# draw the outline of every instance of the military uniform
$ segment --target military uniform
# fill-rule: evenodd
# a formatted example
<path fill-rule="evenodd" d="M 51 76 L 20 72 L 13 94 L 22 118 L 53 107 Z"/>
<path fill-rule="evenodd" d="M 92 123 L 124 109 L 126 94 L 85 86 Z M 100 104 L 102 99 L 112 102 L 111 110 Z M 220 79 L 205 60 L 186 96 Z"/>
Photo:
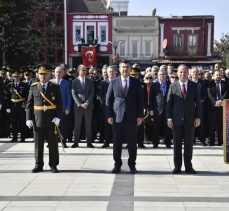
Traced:
<path fill-rule="evenodd" d="M 35 164 L 38 169 L 43 169 L 44 162 L 43 161 L 43 157 L 44 143 L 46 139 L 49 146 L 49 164 L 51 168 L 56 167 L 59 163 L 58 141 L 58 137 L 55 131 L 56 129 L 54 123 L 52 122 L 55 117 L 60 118 L 63 112 L 62 105 L 61 95 L 60 93 L 59 86 L 51 82 L 47 82 L 46 89 L 44 90 L 41 82 L 34 82 L 30 88 L 26 109 L 26 120 L 33 120 L 33 128 L 35 147 Z"/>
<path fill-rule="evenodd" d="M 10 99 L 9 86 L 10 80 L 9 80 L 6 78 L 5 77 L 6 70 L 3 68 L 1 68 L 0 73 L 0 108 L 1 106 L 0 111 L 0 137 L 9 137 L 10 133 L 10 128 L 9 115 L 6 111 L 6 110 L 9 106 Z"/>
<path fill-rule="evenodd" d="M 9 108 L 11 112 L 11 119 L 12 131 L 13 137 L 12 142 L 16 142 L 17 141 L 17 137 L 19 132 L 21 133 L 21 141 L 24 142 L 25 140 L 25 136 L 26 126 L 25 121 L 26 123 L 26 118 L 25 109 L 27 97 L 27 88 L 25 83 L 21 82 L 15 83 L 16 82 L 11 82 L 9 85 L 10 97 L 10 101 Z"/>

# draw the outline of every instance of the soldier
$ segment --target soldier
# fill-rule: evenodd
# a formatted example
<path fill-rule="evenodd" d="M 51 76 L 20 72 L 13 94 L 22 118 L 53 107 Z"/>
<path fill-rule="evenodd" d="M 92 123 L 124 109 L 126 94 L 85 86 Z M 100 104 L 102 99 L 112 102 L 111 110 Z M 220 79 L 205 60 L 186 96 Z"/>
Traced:
<path fill-rule="evenodd" d="M 59 164 L 58 139 L 57 135 L 60 118 L 63 112 L 62 105 L 61 92 L 60 94 L 59 86 L 49 81 L 51 74 L 50 75 L 51 68 L 47 65 L 41 65 L 38 70 L 39 82 L 35 82 L 31 85 L 28 99 L 26 109 L 26 124 L 29 128 L 33 128 L 35 147 L 35 166 L 32 172 L 35 173 L 43 171 L 43 166 L 44 164 L 43 159 L 44 143 L 46 139 L 49 146 L 49 165 L 53 173 L 58 173 L 57 165 Z"/>
<path fill-rule="evenodd" d="M 0 69 L 0 80 L 1 98 L 0 102 L 1 100 L 0 118 L 0 122 L 3 123 L 0 128 L 0 137 L 4 137 L 5 138 L 10 136 L 10 123 L 9 119 L 10 116 L 8 106 L 9 108 L 9 103 L 10 95 L 8 85 L 9 87 L 10 80 L 7 79 L 6 74 L 6 69 L 7 68 L 3 67 L 1 68 Z"/>
<path fill-rule="evenodd" d="M 17 137 L 19 132 L 21 133 L 21 142 L 25 142 L 25 134 L 26 128 L 25 121 L 26 123 L 25 112 L 25 108 L 27 96 L 27 89 L 26 84 L 20 81 L 20 79 L 21 73 L 18 71 L 16 71 L 12 74 L 13 80 L 9 85 L 10 97 L 10 101 L 9 106 L 8 108 L 11 115 L 11 121 L 13 138 L 10 142 L 16 142 L 18 141 Z"/>

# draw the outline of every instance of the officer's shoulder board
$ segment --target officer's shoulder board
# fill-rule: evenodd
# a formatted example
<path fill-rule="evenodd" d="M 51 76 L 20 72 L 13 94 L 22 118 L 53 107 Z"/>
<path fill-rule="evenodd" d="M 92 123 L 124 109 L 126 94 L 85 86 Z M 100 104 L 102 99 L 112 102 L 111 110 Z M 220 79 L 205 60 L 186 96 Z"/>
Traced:
<path fill-rule="evenodd" d="M 32 87 L 38 85 L 39 82 L 35 82 L 31 84 Z"/>

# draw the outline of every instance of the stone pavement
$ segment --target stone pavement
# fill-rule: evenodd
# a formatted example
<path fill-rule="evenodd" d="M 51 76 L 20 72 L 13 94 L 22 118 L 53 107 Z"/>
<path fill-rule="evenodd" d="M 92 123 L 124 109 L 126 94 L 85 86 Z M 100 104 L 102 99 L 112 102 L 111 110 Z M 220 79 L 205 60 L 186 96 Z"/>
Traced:
<path fill-rule="evenodd" d="M 198 171 L 198 175 L 188 175 L 184 173 L 180 175 L 172 175 L 171 171 L 173 168 L 173 149 L 165 149 L 163 145 L 158 149 L 154 149 L 149 144 L 147 149 L 138 149 L 137 169 L 139 173 L 135 175 L 130 175 L 127 163 L 128 152 L 124 148 L 123 155 L 124 163 L 121 174 L 115 175 L 110 173 L 113 166 L 112 153 L 112 148 L 106 149 L 99 148 L 102 144 L 95 144 L 97 148 L 93 149 L 85 148 L 85 144 L 80 144 L 81 148 L 74 149 L 68 148 L 65 155 L 60 147 L 60 157 L 59 174 L 54 174 L 50 172 L 48 164 L 48 149 L 45 147 L 45 172 L 34 174 L 30 172 L 34 165 L 33 144 L 31 141 L 26 143 L 10 143 L 6 140 L 0 139 L 0 210 L 9 211 L 34 211 L 38 210 L 51 211 L 79 211 L 140 211 L 169 210 L 180 211 L 184 210 L 191 211 L 208 210 L 229 211 L 229 165 L 224 164 L 222 147 L 209 147 L 195 146 L 194 151 L 193 164 L 194 168 Z"/>

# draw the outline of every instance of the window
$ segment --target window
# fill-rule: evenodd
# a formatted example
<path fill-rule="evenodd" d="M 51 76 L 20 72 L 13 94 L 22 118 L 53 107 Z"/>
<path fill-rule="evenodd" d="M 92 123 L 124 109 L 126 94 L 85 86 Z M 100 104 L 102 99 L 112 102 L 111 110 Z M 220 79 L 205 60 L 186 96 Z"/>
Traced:
<path fill-rule="evenodd" d="M 175 34 L 174 37 L 174 54 L 177 55 L 182 55 L 183 53 L 183 46 L 184 48 L 183 39 L 183 34 Z"/>
<path fill-rule="evenodd" d="M 92 45 L 95 38 L 95 27 L 90 25 L 89 24 L 86 28 L 87 32 L 86 37 L 86 42 L 90 45 Z"/>
<path fill-rule="evenodd" d="M 138 40 L 132 40 L 132 58 L 134 59 L 138 58 L 138 42 L 139 44 Z"/>
<path fill-rule="evenodd" d="M 98 36 L 99 42 L 102 44 L 107 44 L 108 42 L 108 23 L 98 23 L 98 29 L 99 27 Z"/>
<path fill-rule="evenodd" d="M 149 40 L 146 40 L 145 43 L 145 57 L 149 57 L 152 56 L 151 53 L 151 43 L 153 43 Z"/>
<path fill-rule="evenodd" d="M 122 57 L 126 56 L 126 41 L 124 40 L 123 39 L 121 43 L 120 41 L 119 48 L 119 55 Z"/>
<path fill-rule="evenodd" d="M 198 35 L 194 34 L 190 34 L 192 35 L 188 35 L 188 51 L 189 55 L 195 55 L 197 53 L 198 45 Z"/>
<path fill-rule="evenodd" d="M 83 38 L 83 23 L 73 23 L 73 43 L 74 45 L 78 45 L 81 41 L 81 38 Z"/>

